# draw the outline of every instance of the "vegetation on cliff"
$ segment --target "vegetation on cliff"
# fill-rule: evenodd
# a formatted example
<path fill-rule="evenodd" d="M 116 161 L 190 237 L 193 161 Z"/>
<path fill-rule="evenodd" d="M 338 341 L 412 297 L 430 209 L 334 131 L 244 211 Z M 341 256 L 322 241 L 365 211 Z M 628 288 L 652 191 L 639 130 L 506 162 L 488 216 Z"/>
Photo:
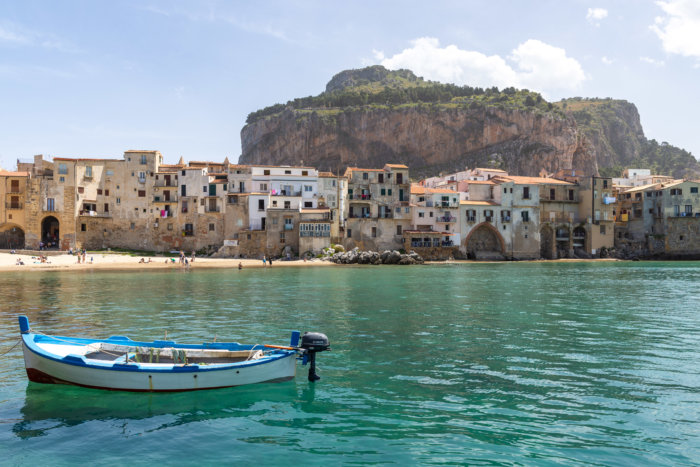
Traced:
<path fill-rule="evenodd" d="M 390 71 L 381 66 L 373 66 L 358 70 L 347 70 L 334 76 L 328 84 L 325 91 L 319 95 L 293 99 L 285 104 L 275 104 L 249 114 L 245 123 L 251 124 L 261 119 L 278 114 L 286 110 L 311 111 L 334 113 L 343 109 L 367 107 L 376 108 L 389 108 L 425 104 L 430 104 L 450 107 L 469 106 L 492 106 L 504 108 L 540 110 L 538 111 L 561 113 L 552 104 L 545 101 L 540 94 L 525 89 L 519 90 L 512 87 L 500 90 L 496 87 L 486 88 L 464 86 L 428 81 L 416 76 L 409 70 Z"/>
<path fill-rule="evenodd" d="M 380 65 L 343 71 L 334 76 L 320 95 L 295 99 L 250 113 L 242 133 L 243 153 L 241 160 L 251 162 L 263 157 L 269 163 L 290 163 L 303 152 L 305 160 L 314 160 L 322 166 L 334 167 L 343 161 L 381 164 L 387 160 L 410 163 L 424 175 L 433 175 L 451 165 L 482 163 L 495 158 L 507 161 L 503 168 L 515 170 L 531 169 L 535 174 L 542 168 L 555 168 L 571 162 L 571 155 L 563 149 L 561 141 L 567 132 L 579 138 L 573 153 L 575 159 L 592 171 L 607 176 L 619 176 L 625 168 L 649 168 L 655 173 L 677 177 L 695 177 L 700 175 L 700 164 L 689 152 L 665 143 L 646 139 L 634 104 L 621 100 L 572 98 L 550 103 L 539 94 L 525 89 L 463 86 L 427 81 L 408 70 L 388 70 Z M 414 125 L 408 134 L 373 131 L 391 115 L 400 115 L 407 125 Z M 553 123 L 539 128 L 540 134 L 532 135 L 532 127 L 525 124 L 527 114 Z M 418 133 L 424 138 L 431 134 L 443 140 L 416 141 Z M 450 148 L 451 164 L 438 154 Z M 284 145 L 273 143 L 278 138 L 282 138 Z M 428 130 L 440 127 L 444 132 Z"/>

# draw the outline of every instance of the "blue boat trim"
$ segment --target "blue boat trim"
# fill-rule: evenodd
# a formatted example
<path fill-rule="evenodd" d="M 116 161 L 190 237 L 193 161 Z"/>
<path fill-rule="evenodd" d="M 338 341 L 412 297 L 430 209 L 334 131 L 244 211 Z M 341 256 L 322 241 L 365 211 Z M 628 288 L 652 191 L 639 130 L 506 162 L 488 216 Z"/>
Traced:
<path fill-rule="evenodd" d="M 172 341 L 158 341 L 148 342 L 134 341 L 125 336 L 113 336 L 107 339 L 93 339 L 43 335 L 31 333 L 27 317 L 19 315 L 19 322 L 24 346 L 33 353 L 43 358 L 64 364 L 100 370 L 161 373 L 175 373 L 221 371 L 266 364 L 286 358 L 296 356 L 296 351 L 277 349 L 256 360 L 224 364 L 216 364 L 201 366 L 196 364 L 178 365 L 163 368 L 153 367 L 148 364 L 143 365 L 136 362 L 87 360 L 83 355 L 70 354 L 64 357 L 60 357 L 44 350 L 36 344 L 41 343 L 54 343 L 64 345 L 72 345 L 79 347 L 95 343 L 110 343 L 120 345 L 126 343 L 130 346 L 139 347 L 168 348 L 175 346 L 180 349 L 204 350 L 208 349 L 223 350 L 253 350 L 257 348 L 263 349 L 262 345 L 244 345 L 237 343 L 204 343 L 200 345 L 192 344 L 178 344 Z"/>

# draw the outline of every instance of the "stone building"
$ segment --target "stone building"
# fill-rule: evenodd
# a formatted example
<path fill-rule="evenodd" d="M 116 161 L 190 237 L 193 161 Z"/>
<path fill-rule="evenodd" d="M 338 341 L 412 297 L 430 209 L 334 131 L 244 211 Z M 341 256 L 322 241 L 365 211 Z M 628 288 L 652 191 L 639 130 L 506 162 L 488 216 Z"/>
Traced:
<path fill-rule="evenodd" d="M 366 169 L 349 167 L 344 174 L 347 180 L 347 207 L 344 246 L 347 250 L 357 247 L 363 250 L 374 250 L 399 249 L 403 248 L 403 230 L 409 229 L 411 224 L 410 197 L 410 185 L 407 166 L 398 164 L 387 164 L 381 169 Z"/>
<path fill-rule="evenodd" d="M 26 171 L 6 171 L 0 170 L 0 197 L 3 201 L 0 204 L 0 249 L 20 249 L 24 248 L 25 242 L 25 234 L 27 227 L 25 212 L 25 206 L 30 178 L 30 172 Z M 53 238 L 54 232 L 49 231 L 47 237 Z"/>

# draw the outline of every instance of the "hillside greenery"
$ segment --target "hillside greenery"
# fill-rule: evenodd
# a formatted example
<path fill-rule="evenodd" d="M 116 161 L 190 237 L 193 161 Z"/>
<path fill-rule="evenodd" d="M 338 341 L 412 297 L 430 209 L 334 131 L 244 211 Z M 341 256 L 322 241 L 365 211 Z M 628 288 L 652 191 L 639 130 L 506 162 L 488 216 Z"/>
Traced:
<path fill-rule="evenodd" d="M 331 89 L 318 95 L 293 99 L 284 104 L 275 104 L 249 114 L 245 123 L 251 124 L 261 119 L 278 114 L 286 110 L 305 111 L 339 111 L 343 109 L 368 107 L 373 108 L 393 108 L 398 106 L 407 107 L 423 104 L 431 104 L 447 108 L 472 107 L 479 106 L 538 110 L 542 112 L 553 112 L 561 114 L 553 105 L 544 100 L 540 94 L 526 89 L 519 90 L 511 87 L 500 90 L 496 87 L 484 88 L 441 83 L 423 80 L 407 70 L 388 71 L 378 80 L 363 78 L 347 78 L 342 85 L 331 86 L 336 77 L 328 84 Z M 365 70 L 352 70 L 360 73 Z"/>

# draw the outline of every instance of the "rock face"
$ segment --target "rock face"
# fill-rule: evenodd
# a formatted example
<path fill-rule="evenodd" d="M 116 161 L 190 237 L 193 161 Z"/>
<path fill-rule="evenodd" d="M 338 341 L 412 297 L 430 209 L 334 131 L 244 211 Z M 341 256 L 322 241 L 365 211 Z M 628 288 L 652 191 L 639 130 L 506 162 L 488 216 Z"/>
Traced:
<path fill-rule="evenodd" d="M 536 176 L 542 168 L 552 172 L 562 169 L 573 169 L 591 174 L 598 174 L 595 147 L 579 131 L 573 118 L 538 112 L 480 106 L 447 107 L 424 104 L 391 109 L 366 107 L 352 108 L 337 112 L 288 110 L 245 126 L 241 132 L 242 154 L 239 163 L 276 164 L 304 164 L 331 171 L 344 170 L 345 166 L 380 167 L 385 163 L 404 163 L 410 167 L 412 174 L 434 174 L 441 171 L 456 171 L 481 166 L 498 166 L 512 173 Z"/>

